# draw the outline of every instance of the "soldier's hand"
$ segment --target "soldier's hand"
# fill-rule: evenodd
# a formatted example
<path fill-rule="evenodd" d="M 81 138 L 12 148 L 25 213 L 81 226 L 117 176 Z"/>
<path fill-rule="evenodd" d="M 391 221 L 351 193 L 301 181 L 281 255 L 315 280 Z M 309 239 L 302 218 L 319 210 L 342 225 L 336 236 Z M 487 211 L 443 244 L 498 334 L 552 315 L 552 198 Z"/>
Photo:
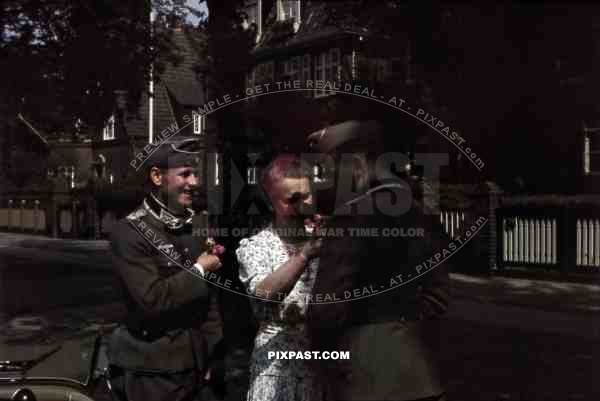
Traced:
<path fill-rule="evenodd" d="M 218 256 L 210 254 L 205 252 L 197 258 L 197 263 L 199 263 L 205 271 L 209 272 L 213 272 L 221 268 L 222 264 Z"/>

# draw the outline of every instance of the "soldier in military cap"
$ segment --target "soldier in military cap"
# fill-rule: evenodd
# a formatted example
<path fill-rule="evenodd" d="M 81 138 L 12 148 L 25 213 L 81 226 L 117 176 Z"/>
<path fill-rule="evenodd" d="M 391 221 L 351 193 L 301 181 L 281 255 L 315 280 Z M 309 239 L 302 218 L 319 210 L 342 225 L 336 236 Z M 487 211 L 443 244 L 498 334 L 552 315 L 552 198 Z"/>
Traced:
<path fill-rule="evenodd" d="M 158 146 L 146 162 L 147 175 L 153 186 L 139 207 L 114 226 L 110 237 L 114 268 L 122 286 L 127 312 L 124 324 L 112 334 L 109 345 L 109 360 L 116 375 L 115 388 L 127 401 L 147 401 L 202 400 L 208 397 L 209 392 L 205 382 L 213 372 L 209 368 L 209 349 L 203 326 L 207 322 L 211 301 L 217 296 L 217 287 L 203 277 L 208 274 L 219 275 L 222 264 L 219 256 L 208 252 L 200 238 L 193 236 L 192 222 L 196 212 L 192 207 L 193 198 L 200 185 L 199 162 L 199 141 L 194 138 L 170 140 Z"/>
<path fill-rule="evenodd" d="M 313 300 L 328 294 L 333 298 L 347 301 L 330 303 L 312 303 L 308 312 L 309 326 L 314 349 L 350 351 L 350 360 L 320 361 L 326 380 L 330 385 L 334 400 L 397 400 L 440 399 L 444 392 L 437 371 L 434 355 L 423 335 L 426 330 L 438 330 L 424 323 L 446 312 L 448 297 L 448 283 L 447 262 L 441 263 L 425 273 L 424 269 L 417 273 L 415 266 L 421 265 L 447 246 L 447 239 L 434 218 L 424 214 L 421 203 L 415 199 L 408 181 L 391 172 L 390 160 L 401 161 L 398 155 L 384 155 L 383 128 L 375 121 L 349 121 L 321 129 L 308 137 L 308 143 L 312 151 L 334 159 L 335 169 L 326 170 L 323 179 L 328 185 L 316 194 L 318 212 L 331 216 L 325 225 L 345 232 L 345 236 L 325 237 L 319 263 L 319 269 L 313 289 Z M 391 229 L 422 229 L 424 236 L 402 237 L 382 234 Z M 352 230 L 367 229 L 371 236 L 352 236 Z M 348 299 L 345 294 L 364 295 L 366 288 L 369 296 L 362 299 Z M 347 181 L 354 181 L 356 191 L 351 192 Z"/>

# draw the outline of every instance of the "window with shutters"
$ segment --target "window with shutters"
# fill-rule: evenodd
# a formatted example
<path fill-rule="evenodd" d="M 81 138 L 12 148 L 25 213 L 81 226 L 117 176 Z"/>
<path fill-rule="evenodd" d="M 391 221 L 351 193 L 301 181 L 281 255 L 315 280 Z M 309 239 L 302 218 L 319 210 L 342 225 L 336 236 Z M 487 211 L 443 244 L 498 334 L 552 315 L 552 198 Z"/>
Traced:
<path fill-rule="evenodd" d="M 300 10 L 301 2 L 298 0 L 277 0 L 277 20 L 282 21 L 293 19 L 298 23 L 300 19 Z"/>

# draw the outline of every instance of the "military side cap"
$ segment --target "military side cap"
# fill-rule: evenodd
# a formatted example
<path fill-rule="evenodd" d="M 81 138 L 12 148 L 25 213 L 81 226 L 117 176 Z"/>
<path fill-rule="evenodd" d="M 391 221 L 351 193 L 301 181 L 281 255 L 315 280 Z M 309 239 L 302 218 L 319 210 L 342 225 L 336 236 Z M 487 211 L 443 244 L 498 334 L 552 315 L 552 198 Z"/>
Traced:
<path fill-rule="evenodd" d="M 354 143 L 368 143 L 372 141 L 375 144 L 380 142 L 382 132 L 382 128 L 381 124 L 374 120 L 366 121 L 351 120 L 338 124 L 326 127 L 310 134 L 307 138 L 307 143 L 311 151 L 321 153 L 328 153 L 342 145 Z"/>
<path fill-rule="evenodd" d="M 170 168 L 188 166 L 195 166 L 200 163 L 201 141 L 199 138 L 173 138 L 155 145 L 157 147 L 149 158 L 148 167 Z"/>

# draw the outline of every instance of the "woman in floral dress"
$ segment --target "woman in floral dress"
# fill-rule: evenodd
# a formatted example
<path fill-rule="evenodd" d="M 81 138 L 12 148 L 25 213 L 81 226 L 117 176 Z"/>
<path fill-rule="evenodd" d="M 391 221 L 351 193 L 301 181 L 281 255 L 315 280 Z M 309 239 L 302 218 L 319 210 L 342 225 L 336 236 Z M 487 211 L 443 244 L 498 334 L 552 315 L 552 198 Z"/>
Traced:
<path fill-rule="evenodd" d="M 305 318 L 308 302 L 316 276 L 321 239 L 308 236 L 304 230 L 304 218 L 298 211 L 312 206 L 309 178 L 300 165 L 280 156 L 269 170 L 269 174 L 265 180 L 267 192 L 276 185 L 281 185 L 280 195 L 271 197 L 275 211 L 271 224 L 252 237 L 242 240 L 236 252 L 240 267 L 240 278 L 253 298 L 252 307 L 260 324 L 253 351 L 248 401 L 321 401 L 325 399 L 323 387 L 307 359 L 268 359 L 269 352 L 294 351 L 303 353 L 310 350 L 306 329 Z"/>

